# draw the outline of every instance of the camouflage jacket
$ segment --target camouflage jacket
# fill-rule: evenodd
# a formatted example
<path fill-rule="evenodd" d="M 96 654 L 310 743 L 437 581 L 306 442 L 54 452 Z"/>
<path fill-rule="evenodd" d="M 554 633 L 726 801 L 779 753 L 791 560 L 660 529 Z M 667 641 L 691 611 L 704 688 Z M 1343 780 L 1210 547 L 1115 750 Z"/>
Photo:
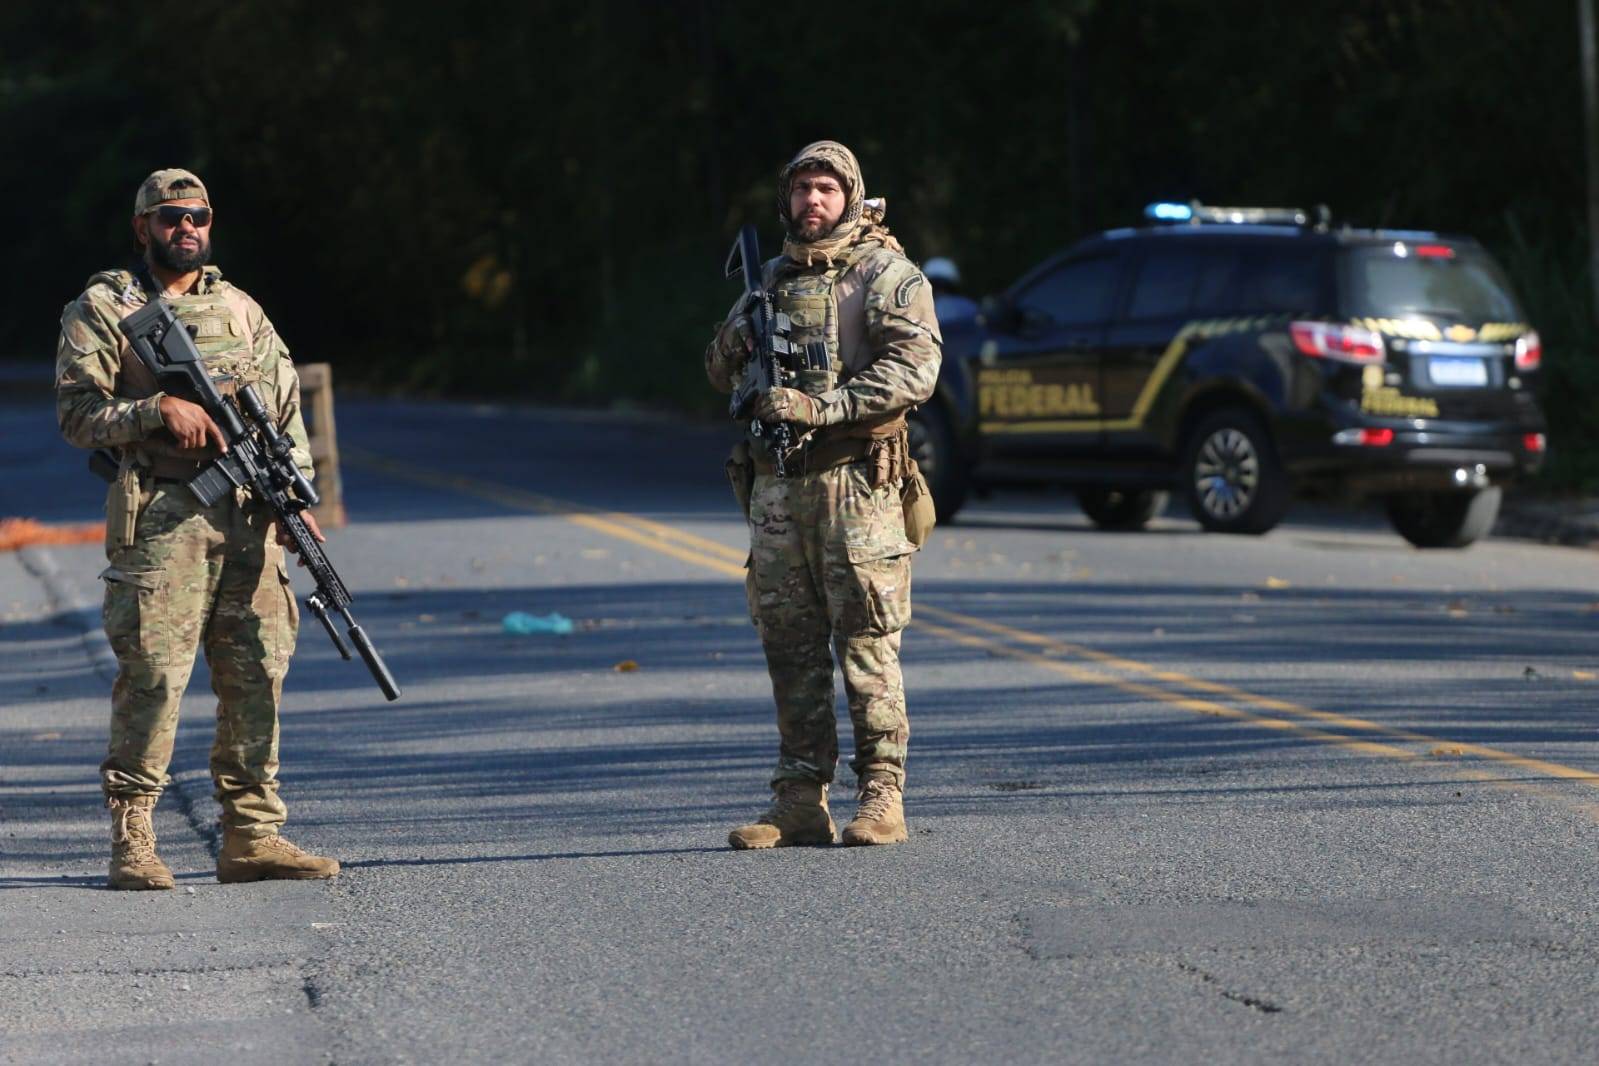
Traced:
<path fill-rule="evenodd" d="M 839 371 L 833 387 L 819 393 L 821 425 L 838 425 L 881 420 L 926 401 L 934 392 L 941 360 L 941 339 L 930 289 L 917 266 L 906 257 L 869 241 L 853 248 L 844 269 L 822 265 L 804 266 L 784 257 L 766 263 L 765 280 L 780 308 L 809 294 L 831 293 L 819 311 L 825 318 L 830 306 L 835 322 L 795 322 L 795 340 L 802 344 L 811 331 L 826 341 Z M 742 359 L 742 347 L 732 323 L 740 312 L 740 300 L 705 353 L 707 377 L 718 392 L 732 392 Z"/>
<path fill-rule="evenodd" d="M 70 443 L 81 448 L 120 447 L 148 460 L 156 456 L 198 462 L 214 457 L 215 449 L 183 451 L 165 428 L 158 408 L 162 394 L 117 327 L 120 320 L 147 303 L 150 295 L 131 271 L 114 269 L 91 276 L 84 292 L 63 309 L 56 365 L 57 416 L 61 432 Z M 195 328 L 195 342 L 213 376 L 230 375 L 241 384 L 254 384 L 279 428 L 292 441 L 294 461 L 309 478 L 314 470 L 301 410 L 298 378 L 287 349 L 258 303 L 225 280 L 217 268 L 207 266 L 193 292 L 166 298 L 180 321 Z"/>

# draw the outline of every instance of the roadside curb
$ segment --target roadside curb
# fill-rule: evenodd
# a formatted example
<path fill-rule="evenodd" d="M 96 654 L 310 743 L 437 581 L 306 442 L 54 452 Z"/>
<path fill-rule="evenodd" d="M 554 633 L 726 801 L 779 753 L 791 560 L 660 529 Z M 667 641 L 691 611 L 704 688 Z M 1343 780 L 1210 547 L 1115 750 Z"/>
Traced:
<path fill-rule="evenodd" d="M 96 674 L 108 683 L 114 682 L 117 674 L 117 661 L 102 628 L 99 608 L 82 597 L 72 582 L 65 577 L 52 553 L 44 548 L 34 546 L 20 549 L 17 555 L 25 569 L 43 584 L 53 609 L 61 614 L 73 628 L 78 629 L 88 658 Z"/>
<path fill-rule="evenodd" d="M 1493 530 L 1493 536 L 1532 540 L 1542 543 L 1578 547 L 1590 547 L 1599 544 L 1599 500 L 1584 498 L 1561 501 L 1507 498 Z"/>

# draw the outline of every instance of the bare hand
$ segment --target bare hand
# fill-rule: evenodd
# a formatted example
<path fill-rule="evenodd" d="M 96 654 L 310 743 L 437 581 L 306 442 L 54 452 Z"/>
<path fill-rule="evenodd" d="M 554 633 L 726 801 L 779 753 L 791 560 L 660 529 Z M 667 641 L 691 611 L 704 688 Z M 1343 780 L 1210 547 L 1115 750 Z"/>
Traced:
<path fill-rule="evenodd" d="M 313 513 L 308 510 L 302 510 L 300 515 L 313 539 L 319 543 L 323 543 L 327 540 L 321 531 Z M 289 533 L 279 524 L 274 523 L 277 543 L 291 553 L 298 554 L 298 549 Z M 305 565 L 304 559 L 300 558 L 297 564 L 302 567 Z"/>
<path fill-rule="evenodd" d="M 821 425 L 821 406 L 816 399 L 798 390 L 787 388 L 773 388 L 763 396 L 757 410 L 757 416 L 762 422 L 775 423 L 784 422 L 808 427 Z"/>
<path fill-rule="evenodd" d="M 182 448 L 193 450 L 206 448 L 208 441 L 214 442 L 219 451 L 226 453 L 227 443 L 220 428 L 206 411 L 198 404 L 172 396 L 163 396 L 159 402 L 159 409 L 163 422 Z"/>

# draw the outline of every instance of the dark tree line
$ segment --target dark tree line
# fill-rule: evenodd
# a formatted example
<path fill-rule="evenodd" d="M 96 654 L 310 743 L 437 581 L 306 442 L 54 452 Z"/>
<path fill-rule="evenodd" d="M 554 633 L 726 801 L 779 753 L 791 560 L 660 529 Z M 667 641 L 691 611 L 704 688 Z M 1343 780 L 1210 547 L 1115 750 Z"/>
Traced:
<path fill-rule="evenodd" d="M 999 288 L 1040 257 L 1094 228 L 1133 223 L 1148 200 L 1196 197 L 1219 203 L 1329 203 L 1340 219 L 1475 233 L 1510 267 L 1549 351 L 1546 395 L 1563 484 L 1599 479 L 1585 239 L 1576 5 L 1567 0 L 1313 0 L 1286 6 L 1227 0 L 1031 0 L 986 6 L 942 0 L 822 8 L 692 0 L 425 4 L 199 1 L 159 15 L 102 0 L 7 5 L 0 13 L 0 163 L 15 264 L 0 325 L 0 357 L 48 358 L 58 310 L 93 270 L 125 260 L 133 186 L 155 166 L 192 165 L 211 186 L 218 213 L 217 262 L 264 303 L 300 359 L 334 361 L 341 378 L 400 388 L 705 407 L 697 364 L 705 336 L 733 296 L 717 269 L 738 222 L 754 218 L 775 243 L 775 170 L 806 140 L 835 136 L 857 149 L 872 193 L 889 197 L 888 221 L 915 256 L 953 255 L 977 291 Z"/>

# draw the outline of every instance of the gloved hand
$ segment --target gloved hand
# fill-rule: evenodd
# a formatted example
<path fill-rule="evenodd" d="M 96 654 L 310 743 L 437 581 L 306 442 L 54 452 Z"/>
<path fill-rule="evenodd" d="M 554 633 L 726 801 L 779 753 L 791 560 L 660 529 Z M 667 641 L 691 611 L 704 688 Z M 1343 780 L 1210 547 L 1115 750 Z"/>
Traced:
<path fill-rule="evenodd" d="M 732 377 L 755 349 L 755 332 L 748 315 L 739 314 L 727 320 L 718 333 L 713 347 L 716 359 L 725 376 Z"/>
<path fill-rule="evenodd" d="M 769 423 L 785 422 L 806 427 L 813 427 L 825 424 L 822 404 L 815 398 L 795 389 L 787 388 L 773 388 L 763 396 L 757 410 L 759 420 Z"/>

